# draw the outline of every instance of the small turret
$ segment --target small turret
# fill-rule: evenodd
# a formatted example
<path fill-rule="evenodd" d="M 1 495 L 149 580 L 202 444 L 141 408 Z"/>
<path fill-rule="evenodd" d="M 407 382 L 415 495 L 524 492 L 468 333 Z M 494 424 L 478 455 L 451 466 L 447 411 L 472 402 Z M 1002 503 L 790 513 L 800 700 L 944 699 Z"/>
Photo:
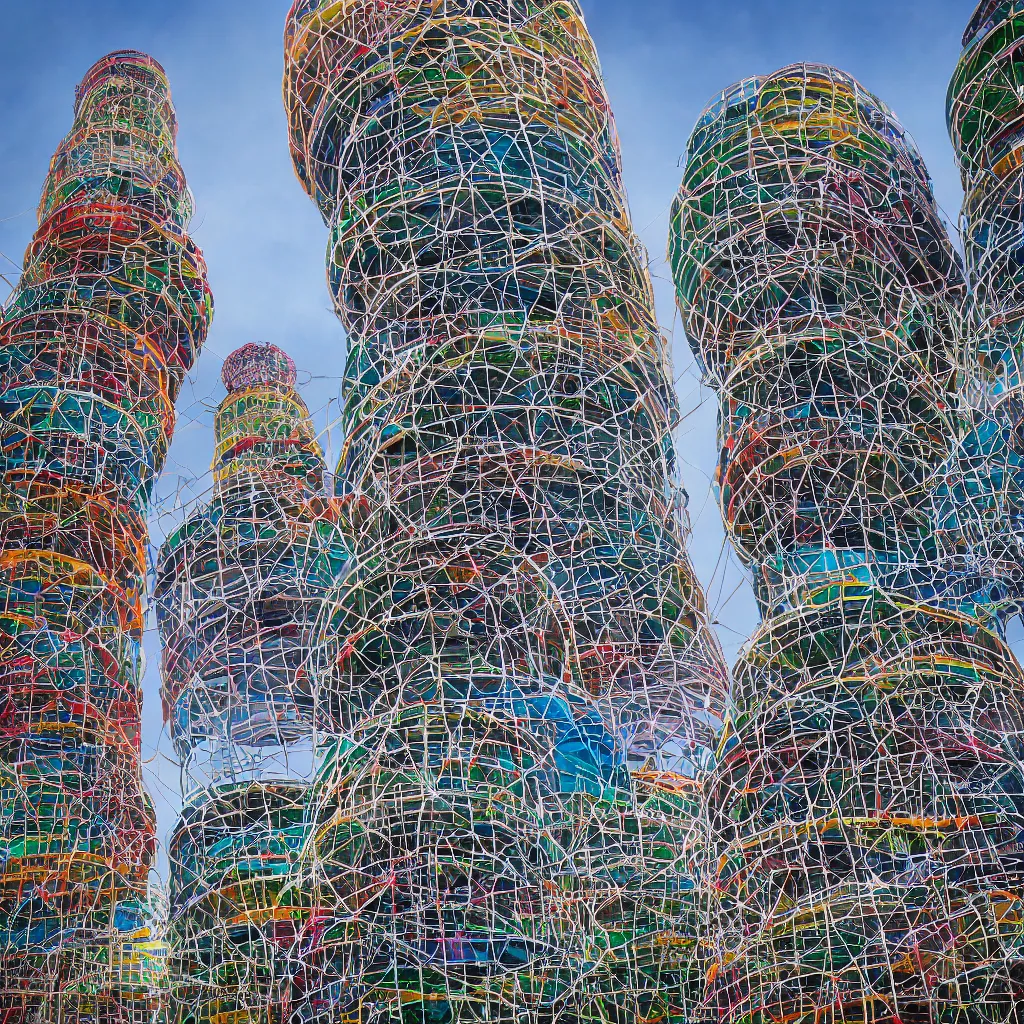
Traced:
<path fill-rule="evenodd" d="M 310 904 L 293 873 L 302 843 L 307 781 L 312 771 L 314 689 L 306 662 L 322 602 L 345 563 L 331 503 L 324 494 L 325 463 L 307 407 L 297 392 L 294 361 L 274 345 L 248 344 L 228 356 L 221 375 L 227 392 L 215 416 L 214 494 L 162 546 L 157 569 L 156 607 L 163 648 L 163 694 L 173 742 L 182 763 L 187 808 L 171 840 L 172 1021 L 267 1020 L 266 1009 L 295 999 L 291 951 L 310 919 Z"/>

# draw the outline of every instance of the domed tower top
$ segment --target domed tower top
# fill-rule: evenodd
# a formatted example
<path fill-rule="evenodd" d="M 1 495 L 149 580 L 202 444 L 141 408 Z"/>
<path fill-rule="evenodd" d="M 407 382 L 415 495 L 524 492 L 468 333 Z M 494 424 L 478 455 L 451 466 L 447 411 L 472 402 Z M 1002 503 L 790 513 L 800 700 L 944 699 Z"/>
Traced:
<path fill-rule="evenodd" d="M 162 65 L 150 55 L 134 50 L 113 51 L 99 60 L 90 68 L 76 90 L 75 112 L 77 117 L 81 109 L 83 102 L 95 88 L 105 81 L 112 78 L 130 79 L 154 93 L 159 94 L 161 99 L 170 99 L 170 89 L 166 73 Z"/>
<path fill-rule="evenodd" d="M 118 51 L 101 58 L 88 71 L 76 90 L 74 125 L 55 154 L 41 200 L 39 214 L 41 224 L 62 206 L 95 203 L 106 206 L 138 208 L 138 216 L 157 219 L 161 228 L 184 234 L 193 212 L 193 202 L 175 151 L 178 126 L 167 75 L 157 60 L 146 54 L 135 51 Z M 191 294 L 186 287 L 181 294 Z"/>
<path fill-rule="evenodd" d="M 297 383 L 297 373 L 294 361 L 283 351 L 275 345 L 267 343 L 248 343 L 231 353 L 224 362 L 221 377 L 226 390 L 230 393 L 261 386 L 275 386 L 294 391 Z"/>
<path fill-rule="evenodd" d="M 248 491 L 257 479 L 276 492 L 280 490 L 315 493 L 322 488 L 326 467 L 308 408 L 296 390 L 297 376 L 295 364 L 287 354 L 273 344 L 249 343 L 228 355 L 222 370 L 222 379 L 228 393 L 218 408 L 215 419 L 215 454 L 212 467 L 218 492 L 222 496 L 240 491 Z"/>

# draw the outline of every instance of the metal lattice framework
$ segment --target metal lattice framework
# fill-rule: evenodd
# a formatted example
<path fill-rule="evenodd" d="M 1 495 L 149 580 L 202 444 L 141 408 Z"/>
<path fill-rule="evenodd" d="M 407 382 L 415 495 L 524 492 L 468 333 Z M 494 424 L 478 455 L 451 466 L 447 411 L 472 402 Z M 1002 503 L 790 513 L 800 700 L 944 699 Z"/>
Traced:
<path fill-rule="evenodd" d="M 178 1024 L 300 1021 L 307 988 L 316 988 L 315 966 L 307 954 L 319 920 L 306 889 L 296 885 L 296 870 L 305 835 L 308 783 L 312 770 L 314 686 L 306 667 L 318 612 L 346 563 L 333 505 L 324 498 L 325 464 L 307 408 L 296 391 L 295 364 L 275 346 L 250 344 L 228 356 L 221 375 L 228 391 L 215 419 L 214 493 L 210 502 L 195 509 L 162 546 L 157 573 L 156 604 L 162 642 L 165 711 L 183 771 L 186 808 L 171 840 L 171 1021 Z"/>
<path fill-rule="evenodd" d="M 74 127 L 54 156 L 39 208 L 39 227 L 26 256 L 24 272 L 0 319 L 0 882 L 0 1020 L 137 1024 L 154 1019 L 159 1004 L 166 954 L 149 908 L 148 879 L 156 844 L 154 814 L 142 786 L 140 764 L 140 651 L 146 578 L 146 516 L 155 477 L 163 464 L 174 425 L 173 402 L 205 338 L 213 308 L 202 257 L 185 232 L 193 207 L 175 151 L 176 122 L 166 77 L 158 63 L 143 54 L 120 51 L 95 64 L 77 91 Z"/>
<path fill-rule="evenodd" d="M 210 495 L 162 545 L 155 576 L 165 715 L 182 769 L 185 808 L 170 840 L 170 936 L 150 888 L 156 825 L 140 776 L 140 671 L 149 504 L 174 428 L 174 399 L 208 332 L 213 306 L 201 255 L 185 233 L 192 205 L 175 152 L 175 119 L 164 70 L 145 54 L 116 52 L 94 66 L 78 91 L 74 128 L 54 157 L 22 278 L 0 321 L 0 1024 L 695 1024 L 1012 1024 L 1024 1005 L 1024 675 L 1003 634 L 1024 603 L 1024 0 L 986 0 L 975 11 L 949 92 L 947 118 L 963 177 L 966 270 L 950 241 L 919 152 L 886 104 L 836 68 L 801 64 L 730 87 L 706 109 L 690 138 L 669 249 L 686 335 L 721 404 L 718 485 L 724 522 L 754 581 L 763 622 L 739 658 L 731 686 L 685 549 L 688 527 L 671 438 L 679 415 L 643 249 L 631 228 L 614 120 L 578 0 L 294 0 L 285 32 L 285 94 L 294 167 L 329 228 L 328 281 L 349 342 L 343 370 L 345 439 L 334 495 L 292 360 L 274 345 L 246 344 L 225 361 Z"/>
<path fill-rule="evenodd" d="M 891 111 L 849 76 L 826 66 L 799 65 L 733 86 L 707 108 L 689 143 L 684 181 L 673 211 L 671 252 L 681 312 L 696 355 L 721 398 L 719 486 L 724 519 L 739 552 L 754 572 L 764 622 L 739 659 L 719 763 L 710 785 L 714 840 L 721 853 L 709 930 L 720 950 L 709 973 L 708 1008 L 727 1021 L 1017 1021 L 1023 992 L 1024 792 L 1022 677 L 994 616 L 1006 596 L 1005 554 L 983 515 L 989 496 L 978 484 L 978 442 L 992 434 L 957 395 L 975 375 L 964 278 L 938 214 L 922 159 Z"/>
<path fill-rule="evenodd" d="M 477 2 L 303 2 L 293 5 L 286 29 L 286 95 L 295 167 L 331 230 L 328 263 L 332 292 L 350 343 L 345 371 L 345 446 L 339 474 L 352 565 L 324 613 L 317 656 L 320 724 L 336 737 L 313 786 L 303 872 L 325 917 L 318 955 L 325 966 L 321 1019 L 359 1021 L 684 1020 L 699 986 L 694 859 L 704 847 L 693 770 L 707 760 L 724 710 L 724 669 L 684 547 L 686 528 L 670 436 L 677 412 L 643 250 L 632 230 L 622 183 L 618 143 L 594 48 L 575 2 L 544 0 Z"/>

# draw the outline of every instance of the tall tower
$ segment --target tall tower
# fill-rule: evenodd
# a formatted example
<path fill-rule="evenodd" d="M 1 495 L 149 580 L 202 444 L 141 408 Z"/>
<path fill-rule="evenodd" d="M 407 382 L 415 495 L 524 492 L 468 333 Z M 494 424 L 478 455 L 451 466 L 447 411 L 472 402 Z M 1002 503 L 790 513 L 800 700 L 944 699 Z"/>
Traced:
<path fill-rule="evenodd" d="M 155 847 L 155 817 L 142 785 L 140 765 L 140 681 L 148 510 L 151 490 L 172 438 L 175 396 L 206 335 L 213 309 L 202 256 L 185 232 L 193 207 L 175 150 L 176 123 L 165 73 L 154 59 L 134 51 L 111 54 L 92 67 L 77 92 L 74 127 L 54 155 L 22 277 L 0 320 L 0 806 L 0 1019 L 5 1021 L 140 1022 L 152 1020 L 158 1007 L 162 949 L 147 913 L 147 883 Z"/>
<path fill-rule="evenodd" d="M 965 196 L 961 220 L 964 249 L 974 304 L 967 351 L 977 388 L 973 425 L 963 444 L 966 491 L 959 505 L 974 508 L 978 514 L 977 537 L 998 587 L 997 597 L 1009 607 L 1024 608 L 1024 298 L 1022 232 L 1024 228 L 1024 143 L 1020 131 L 1024 108 L 1020 85 L 1024 78 L 1024 61 L 1018 52 L 1024 33 L 1024 12 L 1007 0 L 986 0 L 979 5 L 963 37 L 963 51 L 947 91 L 947 121 L 960 170 Z"/>
<path fill-rule="evenodd" d="M 339 737 L 316 781 L 305 867 L 335 911 L 325 923 L 323 949 L 336 974 L 320 1000 L 350 1021 L 686 1020 L 696 946 L 694 883 L 696 774 L 708 759 L 724 708 L 724 669 L 684 547 L 687 528 L 670 435 L 678 414 L 643 250 L 633 232 L 621 178 L 618 142 L 594 47 L 575 0 L 381 3 L 300 1 L 287 19 L 285 88 L 296 172 L 330 228 L 328 278 L 349 343 L 345 374 L 345 446 L 339 473 L 353 563 L 328 612 L 319 656 L 322 724 Z"/>
<path fill-rule="evenodd" d="M 216 413 L 213 500 L 195 510 L 161 548 L 157 571 L 156 608 L 162 643 L 165 712 L 181 765 L 186 808 L 171 840 L 171 1024 L 285 1024 L 303 999 L 313 965 L 304 954 L 314 922 L 309 894 L 296 884 L 295 869 L 303 841 L 307 794 L 313 766 L 313 689 L 307 669 L 311 633 L 323 602 L 346 562 L 330 504 L 324 497 L 325 463 L 308 410 L 296 390 L 296 369 L 290 358 L 273 345 L 247 345 L 230 354 L 221 373 L 227 392 Z"/>
<path fill-rule="evenodd" d="M 683 184 L 673 211 L 671 253 L 681 312 L 693 349 L 721 399 L 719 486 L 723 515 L 736 547 L 753 571 L 764 622 L 738 661 L 712 804 L 720 811 L 719 960 L 709 973 L 711 1006 L 727 1021 L 1016 1021 L 1021 996 L 1024 806 L 1022 679 L 988 606 L 994 586 L 944 513 L 964 425 L 956 404 L 964 278 L 945 232 L 920 155 L 890 110 L 849 76 L 827 66 L 799 65 L 733 86 L 707 108 L 690 139 Z"/>

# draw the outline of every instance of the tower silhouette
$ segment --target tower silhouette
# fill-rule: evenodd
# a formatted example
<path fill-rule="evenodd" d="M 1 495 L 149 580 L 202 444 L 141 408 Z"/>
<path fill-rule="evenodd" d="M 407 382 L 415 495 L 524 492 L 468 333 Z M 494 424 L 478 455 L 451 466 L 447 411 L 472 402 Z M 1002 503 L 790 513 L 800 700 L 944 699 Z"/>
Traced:
<path fill-rule="evenodd" d="M 77 92 L 74 126 L 54 155 L 39 207 L 39 225 L 26 256 L 24 272 L 0 319 L 0 839 L 0 1020 L 140 1022 L 152 1020 L 159 1009 L 165 951 L 149 911 L 148 878 L 155 851 L 155 816 L 142 786 L 140 755 L 140 651 L 146 578 L 146 512 L 174 428 L 174 398 L 208 331 L 213 306 L 202 256 L 185 232 L 193 207 L 175 151 L 176 122 L 165 73 L 153 58 L 129 50 L 106 56 L 89 71 Z"/>
<path fill-rule="evenodd" d="M 937 210 L 922 158 L 890 109 L 853 79 L 828 66 L 796 65 L 731 87 L 706 109 L 689 141 L 683 184 L 672 214 L 671 253 L 681 312 L 694 352 L 721 400 L 719 486 L 723 515 L 737 550 L 753 571 L 764 622 L 738 660 L 711 802 L 721 859 L 716 886 L 718 960 L 709 973 L 709 1007 L 726 1021 L 989 1021 L 1017 1019 L 1024 826 L 1021 673 L 1001 634 L 992 598 L 1001 589 L 983 550 L 970 550 L 974 518 L 960 459 L 966 424 L 957 395 L 964 364 L 964 277 Z"/>
<path fill-rule="evenodd" d="M 317 918 L 308 891 L 294 883 L 304 839 L 307 797 L 314 761 L 314 688 L 306 664 L 320 608 L 346 561 L 333 508 L 324 493 L 325 464 L 307 408 L 296 390 L 296 369 L 290 358 L 273 345 L 249 344 L 226 359 L 221 377 L 228 392 L 215 413 L 214 491 L 162 545 L 157 570 L 156 607 L 163 648 L 162 668 L 165 711 L 182 768 L 185 809 L 171 839 L 171 1022 L 286 1022 L 303 1002 L 316 966 L 305 954 Z"/>
<path fill-rule="evenodd" d="M 362 1021 L 688 1020 L 694 988 L 700 986 L 696 858 L 703 848 L 698 775 L 707 763 L 724 710 L 725 671 L 685 549 L 685 498 L 676 487 L 672 432 L 678 413 L 643 250 L 633 232 L 621 177 L 619 148 L 596 54 L 576 3 L 556 0 L 343 5 L 295 2 L 286 27 L 285 91 L 296 171 L 329 226 L 328 272 L 336 309 L 349 337 L 345 373 L 345 445 L 337 476 L 352 564 L 325 611 L 316 658 L 320 724 L 336 736 L 314 783 L 303 872 L 323 909 L 324 1019 Z"/>

